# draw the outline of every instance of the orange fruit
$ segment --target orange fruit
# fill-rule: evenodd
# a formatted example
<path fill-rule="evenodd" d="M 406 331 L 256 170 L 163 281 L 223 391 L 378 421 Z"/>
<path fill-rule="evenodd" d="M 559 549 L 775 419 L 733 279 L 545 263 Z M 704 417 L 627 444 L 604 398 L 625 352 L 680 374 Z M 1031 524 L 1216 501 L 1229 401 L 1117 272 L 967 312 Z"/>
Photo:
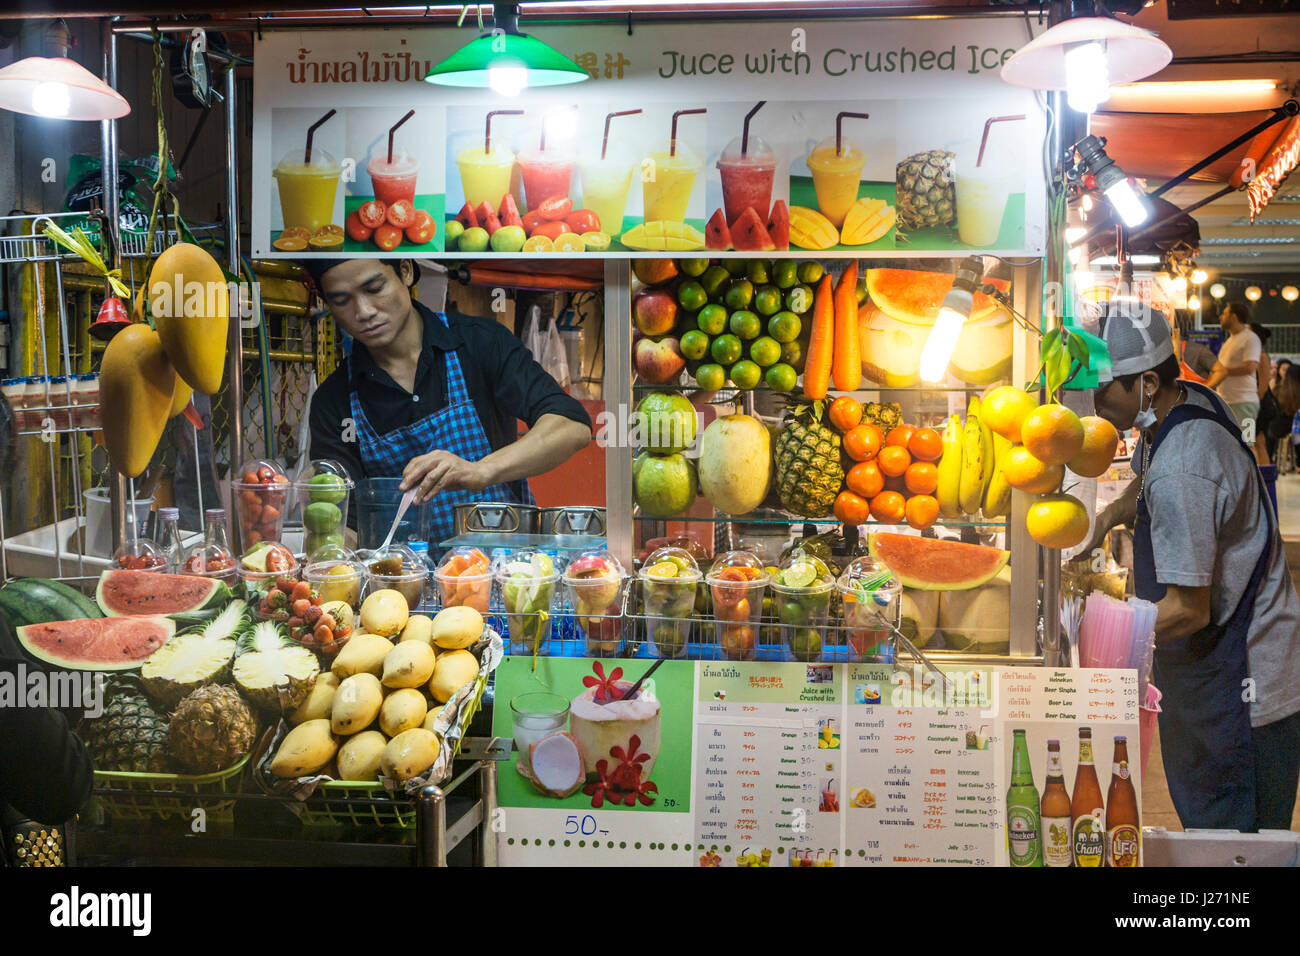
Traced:
<path fill-rule="evenodd" d="M 1022 425 L 1027 415 L 1038 407 L 1037 399 L 1020 388 L 1007 385 L 993 389 L 982 401 L 980 412 L 981 422 L 987 424 L 991 430 L 1015 444 L 1022 443 Z"/>
<path fill-rule="evenodd" d="M 920 530 L 931 527 L 937 519 L 939 512 L 939 505 L 937 499 L 927 494 L 918 494 L 907 499 L 905 506 L 905 518 L 910 527 Z"/>
<path fill-rule="evenodd" d="M 909 440 L 907 446 L 910 453 L 915 460 L 930 462 L 937 461 L 942 457 L 942 440 L 940 434 L 932 428 L 921 428 L 916 430 Z"/>
<path fill-rule="evenodd" d="M 906 502 L 902 494 L 898 492 L 885 490 L 870 501 L 870 513 L 878 521 L 889 524 L 898 524 L 904 522 Z"/>
<path fill-rule="evenodd" d="M 877 456 L 880 469 L 883 474 L 890 477 L 903 475 L 911 463 L 911 458 L 906 448 L 894 445 L 881 449 Z"/>
<path fill-rule="evenodd" d="M 1062 465 L 1046 465 L 1022 446 L 1016 445 L 1006 451 L 1000 466 L 1007 482 L 1012 488 L 1034 494 L 1045 494 L 1057 490 L 1064 476 L 1064 469 Z"/>
<path fill-rule="evenodd" d="M 871 424 L 862 424 L 853 428 L 844 436 L 843 443 L 844 450 L 849 457 L 856 461 L 866 461 L 874 458 L 882 445 L 882 433 L 878 426 Z"/>
<path fill-rule="evenodd" d="M 1026 514 L 1026 528 L 1031 537 L 1044 548 L 1067 549 L 1078 544 L 1087 536 L 1090 525 L 1090 517 L 1085 507 L 1077 498 L 1067 494 L 1042 495 L 1031 504 Z"/>
<path fill-rule="evenodd" d="M 1098 416 L 1087 416 L 1080 419 L 1084 432 L 1083 445 L 1079 452 L 1068 461 L 1067 465 L 1074 473 L 1084 477 L 1098 477 L 1106 472 L 1112 463 L 1118 446 L 1119 436 L 1114 426 L 1106 420 Z"/>
<path fill-rule="evenodd" d="M 863 461 L 852 466 L 846 477 L 846 484 L 849 490 L 869 500 L 881 492 L 884 488 L 884 477 L 881 473 L 877 461 Z"/>
<path fill-rule="evenodd" d="M 866 522 L 869 518 L 871 513 L 870 506 L 866 499 L 850 491 L 842 491 L 837 497 L 834 504 L 834 516 L 846 525 L 859 525 Z"/>
<path fill-rule="evenodd" d="M 1025 416 L 1021 426 L 1021 440 L 1024 447 L 1036 458 L 1047 465 L 1063 465 L 1079 453 L 1084 441 L 1084 430 L 1079 418 L 1073 411 L 1058 404 L 1047 404 L 1034 409 Z"/>
<path fill-rule="evenodd" d="M 937 487 L 938 477 L 937 466 L 931 462 L 921 461 L 910 464 L 903 475 L 906 488 L 912 495 L 931 495 Z"/>
<path fill-rule="evenodd" d="M 830 425 L 842 433 L 847 433 L 861 423 L 863 409 L 861 403 L 849 396 L 839 396 L 831 403 L 828 414 Z"/>
<path fill-rule="evenodd" d="M 913 426 L 907 425 L 899 425 L 890 431 L 884 442 L 885 446 L 895 446 L 907 448 L 911 438 L 917 429 Z"/>

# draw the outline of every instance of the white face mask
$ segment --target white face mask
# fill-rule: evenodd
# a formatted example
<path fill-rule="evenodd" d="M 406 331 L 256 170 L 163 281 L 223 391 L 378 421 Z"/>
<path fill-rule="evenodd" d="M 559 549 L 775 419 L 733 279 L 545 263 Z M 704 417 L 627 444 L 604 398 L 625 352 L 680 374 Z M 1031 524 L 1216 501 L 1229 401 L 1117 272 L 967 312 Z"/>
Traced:
<path fill-rule="evenodd" d="M 1152 427 L 1156 421 L 1156 415 L 1152 407 L 1141 407 L 1137 413 L 1134 420 L 1134 426 L 1140 430 L 1146 430 Z M 1142 399 L 1147 398 L 1144 388 L 1142 391 Z"/>

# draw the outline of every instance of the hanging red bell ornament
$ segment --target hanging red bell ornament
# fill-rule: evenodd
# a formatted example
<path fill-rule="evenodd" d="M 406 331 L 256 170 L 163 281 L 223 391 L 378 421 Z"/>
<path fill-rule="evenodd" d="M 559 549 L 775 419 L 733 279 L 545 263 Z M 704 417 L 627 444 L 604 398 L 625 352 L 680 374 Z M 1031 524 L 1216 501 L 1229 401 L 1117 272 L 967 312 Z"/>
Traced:
<path fill-rule="evenodd" d="M 89 333 L 97 339 L 107 342 L 111 340 L 115 334 L 131 323 L 122 299 L 112 296 L 106 298 L 98 311 L 96 319 L 89 328 Z"/>

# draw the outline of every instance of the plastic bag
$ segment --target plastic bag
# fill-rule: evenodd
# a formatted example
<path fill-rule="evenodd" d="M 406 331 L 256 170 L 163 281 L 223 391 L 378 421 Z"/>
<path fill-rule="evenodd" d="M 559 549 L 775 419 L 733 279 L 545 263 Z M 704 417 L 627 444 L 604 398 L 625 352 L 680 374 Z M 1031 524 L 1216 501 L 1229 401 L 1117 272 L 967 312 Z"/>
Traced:
<path fill-rule="evenodd" d="M 566 351 L 563 338 L 553 321 L 544 332 L 541 328 L 541 309 L 535 305 L 530 307 L 523 340 L 533 357 L 557 382 L 562 387 L 567 387 L 571 381 Z"/>

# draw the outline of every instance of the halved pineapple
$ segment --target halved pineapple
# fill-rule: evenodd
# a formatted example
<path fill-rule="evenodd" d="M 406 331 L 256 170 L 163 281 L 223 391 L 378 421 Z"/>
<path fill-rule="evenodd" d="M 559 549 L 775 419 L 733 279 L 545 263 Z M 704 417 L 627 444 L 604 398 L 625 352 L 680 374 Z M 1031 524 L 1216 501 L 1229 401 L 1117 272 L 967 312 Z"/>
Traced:
<path fill-rule="evenodd" d="M 293 642 L 275 622 L 265 621 L 259 623 L 240 639 L 233 670 L 234 681 L 238 687 L 257 707 L 275 714 L 287 714 L 296 709 L 309 694 L 321 668 L 313 652 Z"/>
<path fill-rule="evenodd" d="M 235 599 L 219 614 L 200 628 L 171 638 L 142 664 L 141 675 L 146 690 L 151 697 L 169 709 L 201 686 L 222 682 L 228 678 L 236 647 L 236 639 L 247 627 L 246 602 Z"/>

